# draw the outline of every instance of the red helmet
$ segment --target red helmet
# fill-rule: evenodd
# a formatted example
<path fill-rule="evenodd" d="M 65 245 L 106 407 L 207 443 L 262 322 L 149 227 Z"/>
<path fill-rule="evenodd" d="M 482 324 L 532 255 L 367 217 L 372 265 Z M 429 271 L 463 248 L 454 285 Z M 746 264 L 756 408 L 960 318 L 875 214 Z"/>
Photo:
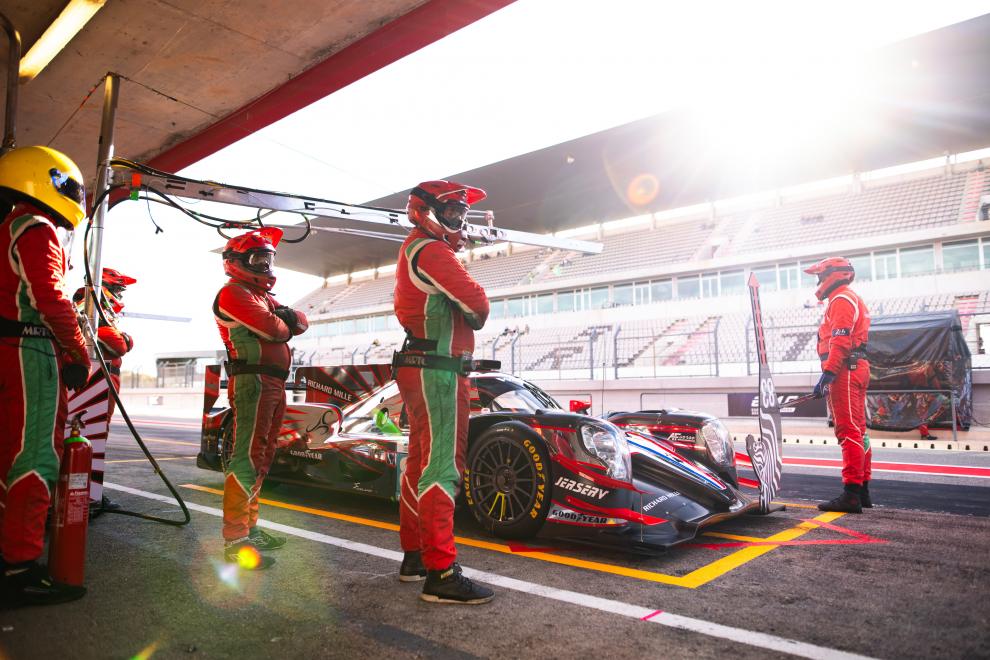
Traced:
<path fill-rule="evenodd" d="M 446 241 L 456 251 L 462 247 L 466 241 L 465 225 L 467 212 L 470 206 L 486 198 L 486 191 L 459 183 L 442 180 L 421 182 L 410 193 L 406 211 L 411 222 L 433 238 Z"/>
<path fill-rule="evenodd" d="M 804 270 L 803 272 L 818 276 L 818 287 L 814 294 L 820 300 L 824 300 L 833 291 L 841 285 L 851 283 L 855 277 L 855 272 L 853 266 L 845 257 L 830 257 L 824 259 Z"/>
<path fill-rule="evenodd" d="M 283 232 L 280 228 L 266 227 L 230 239 L 225 246 L 222 256 L 224 260 L 224 271 L 230 278 L 268 290 L 272 289 L 276 280 L 273 271 L 274 259 L 276 252 L 275 248 L 282 237 Z"/>
<path fill-rule="evenodd" d="M 119 313 L 122 309 L 124 305 L 120 300 L 126 287 L 137 282 L 136 279 L 125 275 L 113 269 L 107 268 L 102 269 L 102 288 L 104 300 L 107 302 L 115 314 Z"/>

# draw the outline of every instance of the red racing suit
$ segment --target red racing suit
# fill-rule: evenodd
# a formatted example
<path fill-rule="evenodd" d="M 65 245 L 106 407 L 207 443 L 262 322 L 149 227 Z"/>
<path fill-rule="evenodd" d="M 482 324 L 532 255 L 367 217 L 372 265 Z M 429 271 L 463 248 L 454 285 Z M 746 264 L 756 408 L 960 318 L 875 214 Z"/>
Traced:
<path fill-rule="evenodd" d="M 291 362 L 291 354 L 287 343 L 293 334 L 299 335 L 309 327 L 303 312 L 295 311 L 297 323 L 293 330 L 273 312 L 280 305 L 266 290 L 231 278 L 219 292 L 213 307 L 219 330 L 231 363 L 244 366 L 246 372 L 228 376 L 228 395 L 233 411 L 233 449 L 225 473 L 223 504 L 223 537 L 230 542 L 247 536 L 258 520 L 258 494 L 272 462 L 285 409 L 285 382 Z M 271 373 L 257 373 L 259 366 Z"/>
<path fill-rule="evenodd" d="M 842 449 L 843 465 L 842 476 L 844 484 L 861 484 L 870 480 L 871 472 L 872 452 L 868 442 L 864 438 L 866 430 L 865 410 L 866 394 L 870 376 L 870 363 L 862 357 L 856 359 L 867 340 L 870 323 L 869 310 L 861 298 L 844 284 L 831 293 L 818 334 L 818 351 L 822 364 L 822 370 L 832 372 L 836 377 L 829 389 L 828 402 L 835 424 L 835 435 Z"/>
<path fill-rule="evenodd" d="M 134 348 L 133 340 L 130 335 L 120 330 L 113 324 L 116 319 L 103 307 L 103 313 L 108 316 L 109 325 L 100 320 L 100 325 L 97 331 L 97 339 L 115 390 L 120 392 L 120 378 L 123 356 Z M 80 313 L 84 311 L 85 288 L 79 288 L 73 297 Z M 115 399 L 109 395 L 108 400 L 108 420 L 112 418 L 115 410 Z M 90 381 L 103 378 L 102 370 L 96 369 L 92 375 Z"/>
<path fill-rule="evenodd" d="M 17 204 L 0 224 L 0 322 L 3 326 L 0 338 L 0 408 L 4 432 L 0 438 L 0 552 L 8 564 L 35 560 L 42 554 L 46 519 L 51 495 L 58 476 L 67 410 L 67 394 L 61 380 L 60 369 L 63 362 L 75 362 L 89 368 L 89 360 L 72 302 L 65 290 L 66 257 L 51 220 L 40 210 L 27 204 Z"/>
<path fill-rule="evenodd" d="M 468 430 L 469 400 L 469 378 L 451 371 L 402 367 L 397 370 L 397 382 L 405 404 L 410 426 L 408 454 L 401 478 L 400 501 L 400 538 L 403 551 L 422 551 L 422 562 L 428 570 L 447 569 L 456 558 L 453 530 L 454 503 L 463 470 Z M 410 336 L 427 342 L 411 352 L 450 357 L 471 355 L 474 348 L 474 331 L 483 327 L 489 313 L 489 303 L 483 288 L 472 279 L 447 243 L 432 238 L 415 228 L 402 245 L 397 267 L 394 306 L 398 320 Z"/>

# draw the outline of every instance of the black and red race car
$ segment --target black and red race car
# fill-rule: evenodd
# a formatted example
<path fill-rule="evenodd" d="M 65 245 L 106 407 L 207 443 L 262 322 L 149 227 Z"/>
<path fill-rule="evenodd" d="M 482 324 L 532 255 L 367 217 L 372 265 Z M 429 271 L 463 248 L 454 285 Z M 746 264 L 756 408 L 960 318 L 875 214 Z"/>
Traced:
<path fill-rule="evenodd" d="M 506 539 L 557 538 L 583 543 L 647 550 L 663 549 L 695 537 L 701 527 L 759 509 L 758 494 L 742 492 L 731 437 L 718 418 L 688 411 L 625 413 L 604 419 L 566 411 L 548 394 L 530 382 L 496 371 L 471 373 L 472 401 L 468 450 L 461 497 L 481 526 L 494 535 Z M 297 369 L 295 388 L 306 391 L 306 403 L 289 403 L 270 479 L 310 484 L 330 489 L 397 501 L 408 441 L 408 425 L 401 397 L 387 365 L 358 365 L 328 368 L 310 367 Z M 213 367 L 208 376 L 199 467 L 222 471 L 230 455 L 233 433 L 229 409 L 213 409 L 220 391 L 219 370 Z"/>

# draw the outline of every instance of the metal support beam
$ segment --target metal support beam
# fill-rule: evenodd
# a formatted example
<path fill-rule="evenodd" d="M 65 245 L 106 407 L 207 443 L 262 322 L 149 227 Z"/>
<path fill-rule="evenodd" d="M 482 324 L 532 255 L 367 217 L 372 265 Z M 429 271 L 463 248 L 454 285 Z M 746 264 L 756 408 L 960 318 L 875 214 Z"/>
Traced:
<path fill-rule="evenodd" d="M 87 289 L 85 305 L 85 314 L 94 329 L 99 327 L 99 314 L 96 306 L 99 302 L 92 297 L 94 289 L 99 295 L 102 277 L 102 258 L 103 226 L 108 209 L 109 199 L 105 192 L 109 187 L 112 174 L 110 165 L 114 151 L 114 126 L 120 85 L 118 75 L 109 72 L 105 81 L 104 102 L 98 155 L 96 184 L 93 191 L 94 199 L 101 199 L 98 207 L 93 209 L 94 216 L 92 222 L 90 240 L 88 247 L 88 266 L 90 275 L 95 279 Z"/>
<path fill-rule="evenodd" d="M 344 203 L 318 198 L 255 189 L 227 184 L 194 180 L 162 172 L 149 173 L 135 170 L 140 165 L 119 161 L 113 167 L 113 183 L 131 187 L 147 186 L 161 193 L 190 200 L 215 202 L 257 209 L 273 210 L 307 216 L 367 224 L 367 229 L 327 227 L 313 226 L 314 231 L 350 234 L 401 242 L 406 236 L 395 231 L 396 226 L 407 230 L 414 227 L 404 211 Z M 492 211 L 468 211 L 467 235 L 471 241 L 478 244 L 508 242 L 595 254 L 600 253 L 604 247 L 599 243 L 496 227 Z M 303 225 L 284 225 L 266 222 L 266 226 L 300 230 Z"/>
<path fill-rule="evenodd" d="M 21 42 L 20 35 L 6 15 L 0 12 L 0 24 L 7 35 L 9 48 L 8 53 L 8 65 L 6 85 L 6 94 L 3 143 L 0 147 L 0 156 L 16 146 L 15 132 L 19 82 L 19 65 L 21 57 Z"/>

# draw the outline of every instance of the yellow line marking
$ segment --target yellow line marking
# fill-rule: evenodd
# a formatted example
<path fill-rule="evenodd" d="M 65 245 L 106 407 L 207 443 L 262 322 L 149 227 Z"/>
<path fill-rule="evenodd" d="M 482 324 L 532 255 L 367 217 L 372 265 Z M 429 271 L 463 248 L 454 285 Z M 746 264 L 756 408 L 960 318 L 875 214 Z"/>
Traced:
<path fill-rule="evenodd" d="M 777 504 L 781 504 L 790 507 L 801 509 L 817 510 L 817 505 L 812 505 L 795 503 L 781 502 L 774 502 Z"/>
<path fill-rule="evenodd" d="M 469 538 L 454 536 L 457 544 L 574 567 L 581 568 L 653 582 L 694 589 L 701 586 L 758 557 L 780 547 L 773 545 L 744 548 L 683 576 L 677 576 L 551 554 L 539 551 L 514 550 L 507 545 Z M 400 527 L 396 524 L 261 498 L 259 502 L 266 505 L 328 518 L 398 532 Z M 811 521 L 805 521 L 794 527 L 765 539 L 757 538 L 753 541 L 791 541 L 818 527 Z M 223 495 L 221 490 L 195 484 L 182 484 L 181 487 L 212 494 Z M 845 514 L 827 513 L 813 519 L 828 522 Z"/>
<path fill-rule="evenodd" d="M 119 463 L 142 462 L 147 462 L 148 458 L 141 458 L 137 459 L 123 459 L 105 460 L 104 463 Z M 175 456 L 173 457 L 156 457 L 155 460 L 159 462 L 169 460 L 195 459 L 197 456 Z"/>

